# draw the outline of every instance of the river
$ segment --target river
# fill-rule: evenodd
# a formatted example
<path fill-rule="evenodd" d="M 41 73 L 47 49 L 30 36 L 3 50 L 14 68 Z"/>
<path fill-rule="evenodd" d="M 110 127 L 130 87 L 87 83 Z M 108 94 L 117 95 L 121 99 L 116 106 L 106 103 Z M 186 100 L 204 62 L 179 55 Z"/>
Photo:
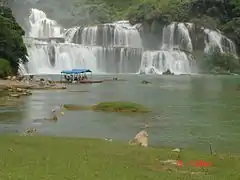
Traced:
<path fill-rule="evenodd" d="M 169 146 L 174 147 L 199 149 L 209 151 L 209 143 L 212 143 L 213 148 L 218 151 L 227 152 L 240 152 L 240 92 L 237 88 L 240 78 L 239 76 L 217 76 L 203 75 L 189 76 L 185 75 L 181 76 L 157 76 L 117 75 L 121 79 L 126 79 L 126 81 L 110 81 L 99 84 L 79 85 L 70 85 L 68 90 L 42 91 L 33 91 L 33 95 L 25 98 L 14 107 L 0 107 L 0 133 L 22 132 L 26 127 L 32 127 L 36 128 L 38 133 L 46 135 L 80 137 L 91 137 L 110 138 L 114 140 L 127 141 L 135 136 L 138 131 L 140 131 L 146 121 L 150 123 L 149 134 L 149 144 L 153 146 Z M 45 121 L 33 122 L 38 119 L 42 119 L 49 116 L 52 108 L 59 104 L 73 104 L 90 105 L 103 101 L 130 101 L 143 104 L 153 110 L 153 112 L 145 115 L 132 115 L 130 116 L 117 113 L 96 112 L 86 111 L 67 111 L 56 123 Z M 115 77 L 113 76 L 95 76 L 94 79 L 105 79 Z M 153 84 L 141 84 L 142 79 L 151 81 Z M 88 91 L 86 92 L 77 92 L 79 91 Z"/>

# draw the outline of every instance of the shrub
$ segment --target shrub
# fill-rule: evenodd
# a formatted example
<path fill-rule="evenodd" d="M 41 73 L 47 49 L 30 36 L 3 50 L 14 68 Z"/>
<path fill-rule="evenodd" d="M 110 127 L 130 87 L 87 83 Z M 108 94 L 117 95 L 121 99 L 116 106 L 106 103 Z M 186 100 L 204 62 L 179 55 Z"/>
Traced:
<path fill-rule="evenodd" d="M 9 62 L 10 61 L 8 61 L 4 59 L 1 59 L 0 57 L 0 78 L 4 78 L 8 76 L 12 73 L 11 66 Z"/>

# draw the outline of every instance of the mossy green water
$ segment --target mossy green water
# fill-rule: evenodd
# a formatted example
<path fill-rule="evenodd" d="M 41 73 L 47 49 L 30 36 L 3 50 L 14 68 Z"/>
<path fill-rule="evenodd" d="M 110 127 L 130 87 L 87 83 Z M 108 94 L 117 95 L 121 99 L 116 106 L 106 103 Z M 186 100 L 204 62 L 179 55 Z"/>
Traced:
<path fill-rule="evenodd" d="M 181 151 L 179 159 L 186 163 L 191 161 L 200 160 L 210 162 L 213 165 L 207 168 L 203 168 L 188 166 L 177 167 L 176 165 L 164 164 L 161 163 L 162 160 L 173 159 L 177 159 L 177 153 L 171 151 L 171 148 L 145 148 L 132 146 L 128 146 L 127 143 L 111 142 L 93 139 L 51 137 L 39 136 L 28 136 L 2 135 L 0 138 L 1 145 L 0 152 L 0 179 L 7 180 L 41 180 L 45 179 L 54 180 L 78 179 L 95 180 L 125 180 L 148 179 L 155 180 L 163 179 L 172 180 L 211 180 L 215 179 L 220 180 L 227 179 L 236 180 L 240 178 L 240 156 L 213 156 L 194 151 L 186 150 Z"/>
<path fill-rule="evenodd" d="M 147 108 L 142 105 L 136 103 L 130 102 L 120 101 L 116 101 L 118 102 L 102 102 L 95 105 L 89 106 L 78 105 L 70 104 L 65 104 L 64 107 L 65 109 L 70 110 L 85 110 L 102 111 L 114 112 L 137 113 L 146 113 L 150 112 L 150 109 Z"/>

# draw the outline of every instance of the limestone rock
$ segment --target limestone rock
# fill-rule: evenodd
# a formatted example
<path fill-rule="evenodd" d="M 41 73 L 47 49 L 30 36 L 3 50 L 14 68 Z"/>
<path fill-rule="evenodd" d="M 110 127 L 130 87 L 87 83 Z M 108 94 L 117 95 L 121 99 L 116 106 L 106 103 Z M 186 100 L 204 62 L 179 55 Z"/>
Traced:
<path fill-rule="evenodd" d="M 173 152 L 180 152 L 180 149 L 178 148 L 176 148 L 171 151 Z"/>
<path fill-rule="evenodd" d="M 133 140 L 129 141 L 129 144 L 134 145 L 139 145 L 144 147 L 148 147 L 148 134 L 146 130 L 143 130 L 141 131 L 137 134 Z"/>
<path fill-rule="evenodd" d="M 19 92 L 23 92 L 25 91 L 21 88 L 17 88 L 16 91 Z"/>

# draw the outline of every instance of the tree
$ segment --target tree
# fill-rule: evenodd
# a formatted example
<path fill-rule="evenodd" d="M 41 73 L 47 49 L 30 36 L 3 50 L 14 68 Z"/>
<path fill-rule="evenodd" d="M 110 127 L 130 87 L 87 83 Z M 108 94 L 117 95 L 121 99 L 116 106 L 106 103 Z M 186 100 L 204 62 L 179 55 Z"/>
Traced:
<path fill-rule="evenodd" d="M 9 61 L 8 61 L 4 59 L 0 59 L 0 78 L 3 78 L 10 75 L 11 73 L 11 67 Z"/>
<path fill-rule="evenodd" d="M 22 36 L 25 34 L 23 30 L 18 24 L 13 16 L 11 9 L 2 6 L 1 8 L 0 6 L 0 12 L 2 12 L 0 15 L 0 58 L 7 60 L 10 64 L 11 69 L 14 74 L 18 74 L 19 63 L 25 63 L 28 61 L 27 58 L 27 50 L 23 41 L 23 40 Z"/>

